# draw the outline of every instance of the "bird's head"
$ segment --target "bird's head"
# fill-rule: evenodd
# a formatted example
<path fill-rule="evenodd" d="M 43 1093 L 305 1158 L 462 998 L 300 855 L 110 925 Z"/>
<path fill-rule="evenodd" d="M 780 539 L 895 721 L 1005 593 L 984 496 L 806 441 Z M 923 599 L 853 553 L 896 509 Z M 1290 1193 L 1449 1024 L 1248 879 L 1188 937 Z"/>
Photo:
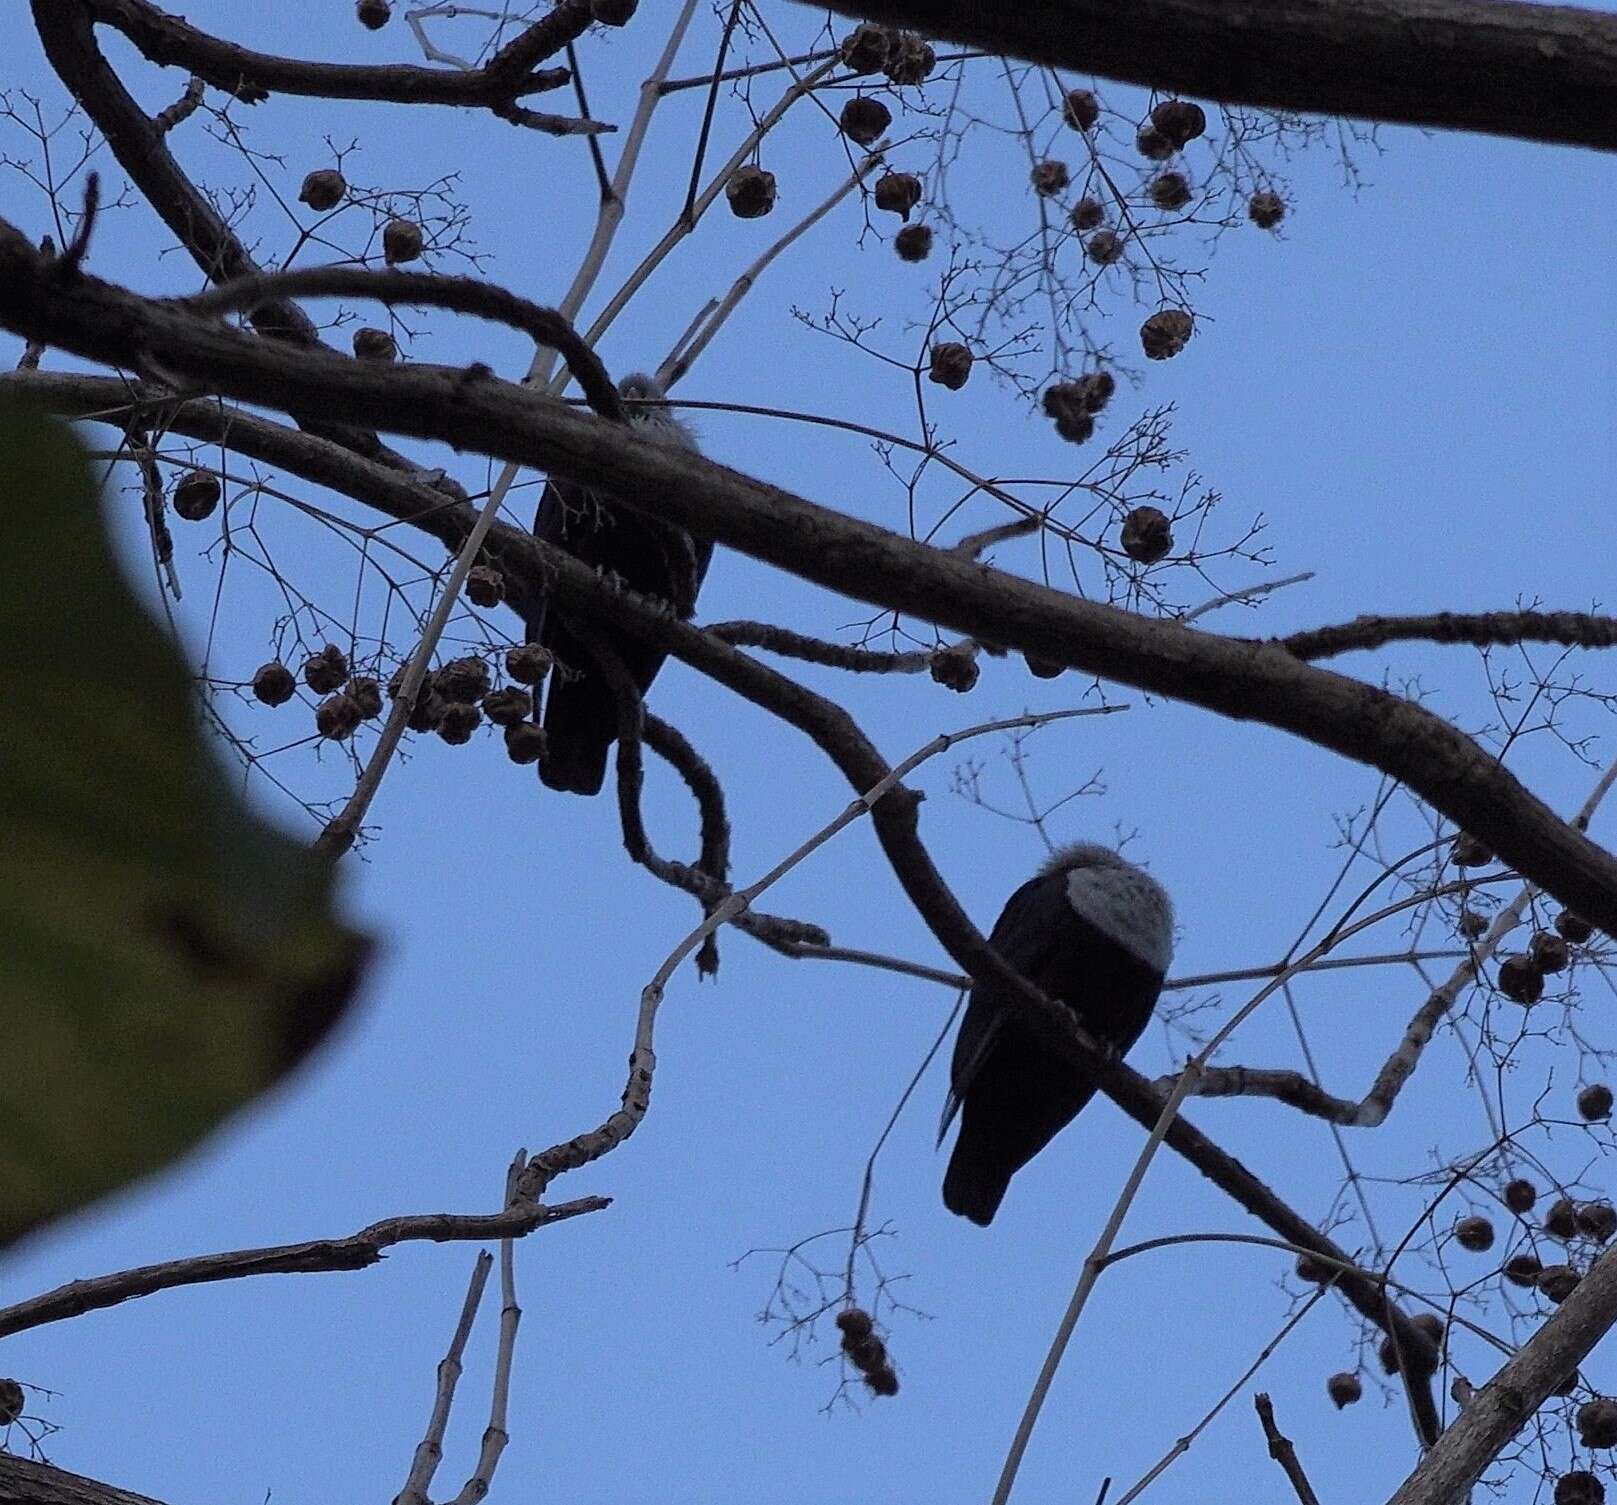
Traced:
<path fill-rule="evenodd" d="M 1108 847 L 1082 841 L 1057 849 L 1040 869 L 1042 877 L 1064 877 L 1067 897 L 1074 911 L 1158 973 L 1165 975 L 1173 953 L 1174 918 L 1171 900 L 1161 885 L 1149 874 Z"/>
<path fill-rule="evenodd" d="M 645 438 L 695 451 L 699 447 L 691 427 L 677 417 L 669 407 L 663 405 L 667 394 L 655 377 L 642 371 L 625 375 L 618 384 L 619 393 L 629 404 L 628 413 L 629 420 Z"/>

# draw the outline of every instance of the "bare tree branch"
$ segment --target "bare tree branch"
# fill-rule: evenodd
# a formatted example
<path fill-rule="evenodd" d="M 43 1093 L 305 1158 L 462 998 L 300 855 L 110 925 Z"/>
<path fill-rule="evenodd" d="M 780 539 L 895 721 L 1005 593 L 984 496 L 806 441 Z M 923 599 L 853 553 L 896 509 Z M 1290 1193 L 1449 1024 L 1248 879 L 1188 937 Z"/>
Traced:
<path fill-rule="evenodd" d="M 984 5 L 975 0 L 832 0 L 831 9 L 851 17 L 919 28 L 927 35 L 1001 54 L 1158 89 L 1234 103 L 1471 131 L 1617 150 L 1617 16 L 1585 9 L 1496 0 L 1285 0 L 1258 6 L 1231 6 L 1223 0 L 1139 0 L 1122 8 L 1106 0 L 1029 0 L 1013 5 Z"/>
<path fill-rule="evenodd" d="M 58 286 L 47 260 L 14 228 L 0 226 L 0 324 L 92 359 L 129 367 L 149 361 L 210 391 L 297 411 L 332 411 L 602 486 L 624 499 L 656 497 L 662 517 L 821 585 L 1070 667 L 1186 701 L 1237 719 L 1261 721 L 1391 774 L 1589 922 L 1617 934 L 1617 860 L 1559 818 L 1474 741 L 1419 705 L 1362 682 L 1309 666 L 1275 645 L 1212 635 L 1065 595 L 833 511 L 694 455 L 639 441 L 543 396 L 478 372 L 420 365 L 400 370 L 253 338 L 85 276 Z"/>
<path fill-rule="evenodd" d="M 1292 1442 L 1281 1433 L 1276 1422 L 1270 1395 L 1261 1392 L 1254 1396 L 1254 1404 L 1267 1441 L 1270 1456 L 1281 1466 L 1301 1505 L 1319 1505 L 1318 1499 L 1301 1467 Z"/>
<path fill-rule="evenodd" d="M 314 1273 L 361 1269 L 379 1262 L 385 1249 L 406 1240 L 475 1241 L 520 1237 L 548 1224 L 610 1207 L 610 1198 L 588 1197 L 552 1206 L 523 1205 L 497 1214 L 463 1215 L 445 1213 L 400 1216 L 379 1221 L 347 1237 L 205 1255 L 154 1264 L 68 1284 L 0 1310 L 0 1338 L 167 1289 L 263 1274 Z"/>
<path fill-rule="evenodd" d="M 1459 1505 L 1502 1449 L 1617 1322 L 1617 1251 L 1616 1247 L 1601 1255 L 1571 1294 L 1538 1331 L 1471 1399 L 1457 1418 L 1390 1499 L 1387 1505 Z"/>
<path fill-rule="evenodd" d="M 589 23 L 589 6 L 574 1 L 528 29 L 518 39 L 525 61 L 518 71 L 502 52 L 483 67 L 467 70 L 434 69 L 402 64 L 376 65 L 337 64 L 264 54 L 203 32 L 179 16 L 165 13 L 144 0 L 81 0 L 93 21 L 121 32 L 151 63 L 181 67 L 216 88 L 239 95 L 245 90 L 321 97 L 469 107 L 507 105 L 522 97 L 563 87 L 569 80 L 569 70 L 558 67 L 532 72 L 535 63 L 559 51 Z"/>

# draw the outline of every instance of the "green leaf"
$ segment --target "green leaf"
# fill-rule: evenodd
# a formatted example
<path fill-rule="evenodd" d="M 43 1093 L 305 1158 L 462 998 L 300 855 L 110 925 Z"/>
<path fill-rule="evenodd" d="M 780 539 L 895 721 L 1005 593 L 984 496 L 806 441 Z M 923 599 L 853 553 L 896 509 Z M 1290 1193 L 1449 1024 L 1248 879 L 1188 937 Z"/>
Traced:
<path fill-rule="evenodd" d="M 65 425 L 8 400 L 0 402 L 0 691 L 0 1245 L 174 1160 L 287 1072 L 345 1013 L 363 965 L 368 942 L 332 917 L 332 873 L 309 850 L 267 825 L 239 800 L 198 728 L 196 690 L 173 643 L 133 597 L 110 550 L 88 457 Z"/>

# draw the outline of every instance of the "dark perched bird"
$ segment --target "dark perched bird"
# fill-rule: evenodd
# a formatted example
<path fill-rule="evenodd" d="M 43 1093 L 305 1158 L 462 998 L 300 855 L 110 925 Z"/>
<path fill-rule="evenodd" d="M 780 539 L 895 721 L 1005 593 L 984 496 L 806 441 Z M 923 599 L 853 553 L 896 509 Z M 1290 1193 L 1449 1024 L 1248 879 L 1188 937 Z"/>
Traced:
<path fill-rule="evenodd" d="M 1125 1054 L 1151 1018 L 1172 953 L 1173 913 L 1167 893 L 1148 874 L 1106 847 L 1081 842 L 1060 849 L 1009 899 L 989 938 L 993 947 L 1009 965 L 1052 998 L 1065 1003 L 1096 1042 Z M 939 1139 L 958 1109 L 963 1115 L 943 1187 L 944 1206 L 982 1226 L 990 1224 L 1013 1175 L 1071 1121 L 1093 1094 L 1094 1087 L 1019 1018 L 993 982 L 973 987 L 957 1040 Z"/>
<path fill-rule="evenodd" d="M 547 483 L 532 527 L 536 538 L 559 546 L 635 592 L 669 601 L 681 619 L 690 618 L 712 554 L 712 542 L 695 539 L 681 527 L 656 518 L 654 505 L 640 513 L 596 489 L 558 478 Z M 593 796 L 603 786 L 608 750 L 617 736 L 617 704 L 608 681 L 592 661 L 588 647 L 553 609 L 546 607 L 528 625 L 528 641 L 542 644 L 554 654 L 559 667 L 552 675 L 543 719 L 547 742 L 539 763 L 540 778 L 551 789 Z M 589 628 L 622 662 L 642 694 L 648 689 L 667 655 L 634 636 L 597 621 Z M 633 404 L 628 413 L 635 436 L 693 452 L 698 448 L 692 432 L 665 407 Z M 625 399 L 662 399 L 664 391 L 652 377 L 639 373 L 626 376 L 618 386 Z"/>

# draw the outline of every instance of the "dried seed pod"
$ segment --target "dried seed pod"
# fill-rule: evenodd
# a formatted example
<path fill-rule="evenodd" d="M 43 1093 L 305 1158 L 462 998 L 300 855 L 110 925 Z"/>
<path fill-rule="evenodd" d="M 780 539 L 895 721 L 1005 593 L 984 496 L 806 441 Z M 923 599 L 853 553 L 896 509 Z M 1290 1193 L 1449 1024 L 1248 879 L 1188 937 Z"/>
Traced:
<path fill-rule="evenodd" d="M 1036 677 L 1047 679 L 1058 677 L 1065 672 L 1065 666 L 1058 662 L 1048 660 L 1029 654 L 1024 654 L 1024 661 L 1030 672 Z"/>
<path fill-rule="evenodd" d="M 880 1338 L 872 1333 L 860 1338 L 844 1333 L 841 1346 L 854 1366 L 864 1372 L 869 1373 L 886 1366 L 887 1358 L 885 1346 Z"/>
<path fill-rule="evenodd" d="M 1143 351 L 1148 358 L 1154 360 L 1168 359 L 1180 353 L 1188 342 L 1193 329 L 1193 322 L 1189 313 L 1179 309 L 1165 309 L 1151 315 L 1141 324 L 1140 335 Z"/>
<path fill-rule="evenodd" d="M 466 584 L 466 595 L 473 604 L 482 608 L 496 607 L 505 597 L 505 584 L 503 574 L 495 567 L 479 565 L 472 568 L 468 573 Z"/>
<path fill-rule="evenodd" d="M 424 238 L 421 226 L 415 221 L 403 218 L 394 218 L 388 222 L 383 231 L 383 248 L 385 260 L 389 266 L 414 261 L 422 255 Z"/>
<path fill-rule="evenodd" d="M 752 219 L 767 215 L 774 207 L 776 200 L 776 179 L 774 173 L 750 164 L 738 168 L 731 176 L 726 185 L 726 196 L 731 211 L 737 218 Z"/>
<path fill-rule="evenodd" d="M 1070 183 L 1070 172 L 1066 162 L 1055 159 L 1045 159 L 1036 163 L 1031 170 L 1030 178 L 1034 191 L 1041 196 L 1050 197 L 1063 193 Z"/>
<path fill-rule="evenodd" d="M 364 720 L 380 716 L 383 706 L 381 687 L 376 679 L 370 676 L 357 676 L 348 681 L 344 693 L 354 702 Z"/>
<path fill-rule="evenodd" d="M 1063 99 L 1062 112 L 1065 123 L 1075 130 L 1088 131 L 1097 123 L 1099 112 L 1099 103 L 1094 93 L 1088 90 L 1075 88 L 1067 92 Z"/>
<path fill-rule="evenodd" d="M 1576 1213 L 1578 1229 L 1585 1236 L 1601 1244 L 1607 1243 L 1617 1231 L 1617 1209 L 1607 1202 L 1596 1201 L 1579 1205 Z"/>
<path fill-rule="evenodd" d="M 1546 1233 L 1560 1240 L 1570 1240 L 1577 1235 L 1576 1205 L 1569 1199 L 1562 1198 L 1553 1203 L 1544 1216 L 1542 1225 Z"/>
<path fill-rule="evenodd" d="M 856 1307 L 848 1307 L 838 1314 L 834 1322 L 845 1338 L 850 1337 L 857 1339 L 867 1336 L 873 1331 L 873 1320 L 867 1312 Z"/>
<path fill-rule="evenodd" d="M 1584 1470 L 1574 1470 L 1560 1476 L 1556 1481 L 1553 1493 L 1553 1505 L 1605 1505 L 1605 1487 L 1595 1474 Z"/>
<path fill-rule="evenodd" d="M 973 644 L 961 642 L 933 651 L 929 666 L 931 675 L 935 682 L 957 693 L 968 693 L 977 683 L 980 673 Z"/>
<path fill-rule="evenodd" d="M 1482 1252 L 1491 1248 L 1495 1241 L 1495 1231 L 1490 1221 L 1485 1217 L 1473 1215 L 1459 1220 L 1455 1226 L 1455 1239 L 1465 1249 L 1472 1252 Z"/>
<path fill-rule="evenodd" d="M 535 763 L 543 754 L 546 744 L 546 736 L 542 727 L 531 721 L 519 721 L 504 728 L 504 740 L 508 757 L 518 765 Z"/>
<path fill-rule="evenodd" d="M 959 390 L 967 383 L 973 363 L 973 357 L 969 349 L 962 343 L 950 341 L 934 345 L 930 353 L 928 377 L 932 382 L 946 387 L 951 390 Z"/>
<path fill-rule="evenodd" d="M 1505 958 L 1498 968 L 1497 987 L 1505 997 L 1528 1007 L 1539 1000 L 1543 992 L 1543 975 L 1529 956 L 1517 954 Z"/>
<path fill-rule="evenodd" d="M 343 693 L 330 695 L 317 706 L 315 719 L 317 730 L 322 737 L 337 741 L 345 740 L 352 735 L 362 720 L 359 708 L 349 696 Z"/>
<path fill-rule="evenodd" d="M 408 728 L 415 732 L 429 732 L 437 730 L 441 723 L 447 702 L 428 685 L 424 685 L 416 700 L 407 723 Z"/>
<path fill-rule="evenodd" d="M 396 342 L 389 331 L 375 327 L 361 327 L 355 331 L 352 337 L 352 349 L 356 358 L 382 362 L 391 362 L 397 360 L 398 352 Z"/>
<path fill-rule="evenodd" d="M 432 674 L 433 688 L 448 701 L 471 702 L 481 699 L 490 689 L 490 673 L 485 660 L 475 656 L 467 656 L 448 662 Z"/>
<path fill-rule="evenodd" d="M 638 0 L 590 0 L 591 17 L 597 23 L 614 27 L 625 26 L 638 9 Z"/>
<path fill-rule="evenodd" d="M 1143 156 L 1152 161 L 1163 161 L 1174 155 L 1175 149 L 1173 141 L 1162 132 L 1154 124 L 1146 123 L 1139 128 L 1136 138 L 1136 149 Z"/>
<path fill-rule="evenodd" d="M 553 662 L 551 653 L 539 644 L 521 644 L 508 649 L 505 656 L 505 668 L 509 677 L 521 684 L 538 685 L 543 681 Z"/>
<path fill-rule="evenodd" d="M 1469 939 L 1478 939 L 1486 932 L 1489 922 L 1487 916 L 1471 908 L 1462 908 L 1457 920 L 1457 929 L 1462 937 Z"/>
<path fill-rule="evenodd" d="M 1091 196 L 1087 196 L 1080 199 L 1074 206 L 1070 213 L 1070 220 L 1075 230 L 1081 233 L 1089 231 L 1101 225 L 1104 220 L 1104 207 L 1099 200 Z"/>
<path fill-rule="evenodd" d="M 23 1415 L 26 1402 L 25 1394 L 20 1383 L 13 1378 L 0 1378 L 0 1427 L 10 1426 Z"/>
<path fill-rule="evenodd" d="M 482 698 L 481 706 L 484 713 L 493 724 L 506 727 L 525 721 L 531 716 L 533 708 L 533 697 L 525 690 L 515 687 L 503 687 L 491 691 Z"/>
<path fill-rule="evenodd" d="M 898 1393 L 899 1385 L 895 1372 L 889 1367 L 884 1367 L 864 1376 L 864 1382 L 874 1395 L 890 1398 Z"/>
<path fill-rule="evenodd" d="M 1576 1101 L 1579 1114 L 1588 1122 L 1603 1121 L 1610 1118 L 1613 1110 L 1613 1091 L 1602 1082 L 1585 1086 L 1579 1091 Z"/>
<path fill-rule="evenodd" d="M 1152 506 L 1142 505 L 1131 510 L 1125 519 L 1120 534 L 1120 542 L 1124 551 L 1131 559 L 1146 565 L 1154 564 L 1171 552 L 1174 541 L 1170 521 L 1164 513 Z"/>
<path fill-rule="evenodd" d="M 476 705 L 461 701 L 445 701 L 436 731 L 442 740 L 452 745 L 462 745 L 468 742 L 482 721 L 482 714 Z"/>
<path fill-rule="evenodd" d="M 844 37 L 839 45 L 840 56 L 845 66 L 855 74 L 869 74 L 883 69 L 895 39 L 887 28 L 871 23 L 862 23 Z"/>
<path fill-rule="evenodd" d="M 1093 434 L 1094 421 L 1086 390 L 1078 381 L 1055 383 L 1043 392 L 1042 403 L 1046 415 L 1053 419 L 1059 435 L 1070 442 L 1082 443 Z"/>
<path fill-rule="evenodd" d="M 1167 211 L 1177 210 L 1189 203 L 1192 197 L 1192 190 L 1188 179 L 1182 172 L 1167 171 L 1157 175 L 1147 186 L 1148 196 L 1157 208 Z"/>
<path fill-rule="evenodd" d="M 357 20 L 368 29 L 377 30 L 387 23 L 391 14 L 390 0 L 358 0 L 356 7 Z"/>
<path fill-rule="evenodd" d="M 1124 244 L 1122 237 L 1110 229 L 1101 229 L 1089 236 L 1085 243 L 1085 253 L 1089 260 L 1099 266 L 1106 266 L 1114 264 L 1123 256 Z"/>
<path fill-rule="evenodd" d="M 302 668 L 302 677 L 309 688 L 320 694 L 328 694 L 340 688 L 349 677 L 349 666 L 347 657 L 335 645 L 327 644 L 306 660 Z"/>
<path fill-rule="evenodd" d="M 1286 212 L 1285 204 L 1278 194 L 1270 190 L 1259 190 L 1251 195 L 1248 202 L 1248 216 L 1261 229 L 1273 229 L 1280 223 Z"/>
<path fill-rule="evenodd" d="M 194 470 L 189 472 L 176 483 L 172 496 L 172 505 L 177 515 L 188 521 L 202 521 L 215 511 L 221 496 L 221 487 L 217 477 L 205 471 Z"/>
<path fill-rule="evenodd" d="M 894 248 L 900 259 L 909 262 L 921 262 L 931 253 L 933 242 L 933 229 L 924 223 L 906 224 L 894 237 Z"/>
<path fill-rule="evenodd" d="M 907 223 L 910 213 L 920 201 L 923 188 L 918 177 L 908 172 L 887 172 L 877 182 L 874 189 L 874 200 L 878 209 L 899 214 Z"/>
<path fill-rule="evenodd" d="M 1357 1375 L 1352 1372 L 1340 1372 L 1330 1376 L 1327 1381 L 1327 1393 L 1338 1410 L 1358 1402 L 1362 1396 L 1362 1385 Z"/>
<path fill-rule="evenodd" d="M 1541 973 L 1548 975 L 1564 971 L 1569 964 L 1570 956 L 1568 944 L 1564 938 L 1554 932 L 1541 930 L 1534 933 L 1529 944 L 1529 954 Z"/>
<path fill-rule="evenodd" d="M 848 100 L 840 113 L 839 124 L 843 134 L 860 146 L 871 146 L 888 128 L 892 120 L 891 112 L 878 100 L 869 96 L 860 95 Z"/>
<path fill-rule="evenodd" d="M 1457 836 L 1452 844 L 1450 853 L 1451 859 L 1458 868 L 1465 868 L 1488 866 L 1495 860 L 1493 852 L 1477 838 L 1463 832 Z"/>
<path fill-rule="evenodd" d="M 299 200 L 317 212 L 324 212 L 333 208 L 343 199 L 347 188 L 346 180 L 341 172 L 335 169 L 322 169 L 309 172 L 304 179 L 298 196 Z"/>
<path fill-rule="evenodd" d="M 1531 1288 L 1536 1286 L 1543 1267 L 1537 1257 L 1531 1254 L 1520 1254 L 1508 1259 L 1500 1271 L 1504 1279 L 1517 1286 Z"/>
<path fill-rule="evenodd" d="M 256 670 L 251 683 L 254 697 L 267 706 L 276 707 L 290 700 L 296 692 L 296 681 L 288 668 L 277 659 L 264 664 Z"/>
<path fill-rule="evenodd" d="M 1115 379 L 1109 370 L 1095 370 L 1083 374 L 1074 383 L 1085 411 L 1091 414 L 1097 414 L 1105 408 L 1115 390 Z"/>
<path fill-rule="evenodd" d="M 1597 1397 L 1579 1407 L 1576 1418 L 1580 1439 L 1584 1446 L 1593 1449 L 1607 1449 L 1617 1446 L 1617 1400 L 1605 1397 Z"/>
<path fill-rule="evenodd" d="M 1587 943 L 1593 935 L 1592 925 L 1570 911 L 1563 910 L 1556 916 L 1555 928 L 1562 937 L 1573 945 L 1581 945 Z"/>
<path fill-rule="evenodd" d="M 1503 1190 L 1503 1199 L 1510 1211 L 1519 1215 L 1531 1211 L 1535 1205 L 1537 1198 L 1536 1189 L 1531 1182 L 1524 1179 L 1516 1178 L 1507 1183 Z"/>
<path fill-rule="evenodd" d="M 1150 119 L 1153 126 L 1177 149 L 1204 134 L 1206 127 L 1206 116 L 1201 107 L 1192 101 L 1179 99 L 1161 101 L 1152 110 Z"/>
<path fill-rule="evenodd" d="M 899 32 L 889 49 L 883 70 L 890 81 L 897 86 L 917 85 L 924 81 L 934 69 L 937 61 L 935 51 L 926 40 L 911 32 Z"/>

